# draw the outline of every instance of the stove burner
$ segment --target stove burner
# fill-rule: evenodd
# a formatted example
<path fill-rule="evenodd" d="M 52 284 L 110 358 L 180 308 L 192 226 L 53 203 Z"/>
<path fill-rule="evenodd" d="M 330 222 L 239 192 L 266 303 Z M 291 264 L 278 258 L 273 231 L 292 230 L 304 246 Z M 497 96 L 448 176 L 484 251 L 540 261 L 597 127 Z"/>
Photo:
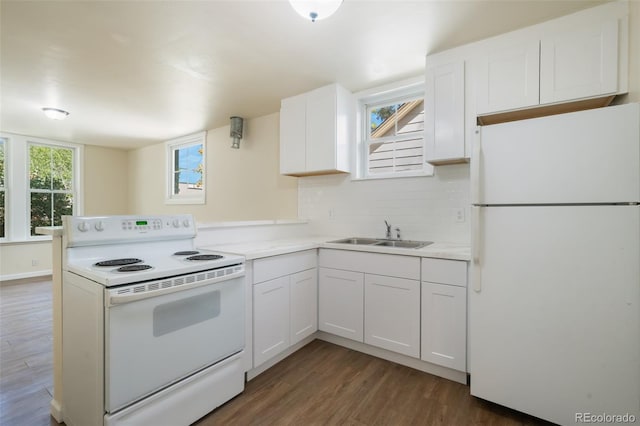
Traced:
<path fill-rule="evenodd" d="M 214 260 L 221 259 L 224 257 L 220 255 L 206 254 L 202 254 L 204 255 L 198 255 L 187 257 L 187 260 L 198 261 Z"/>
<path fill-rule="evenodd" d="M 95 263 L 94 266 L 105 267 L 121 266 L 126 265 L 131 265 L 133 264 L 142 262 L 142 260 L 141 259 L 133 258 L 124 258 L 120 259 L 117 259 L 102 261 Z"/>
<path fill-rule="evenodd" d="M 195 255 L 199 253 L 199 251 L 177 251 L 179 252 L 175 252 L 174 255 L 179 256 L 184 256 Z"/>
<path fill-rule="evenodd" d="M 137 264 L 135 265 L 123 266 L 117 269 L 118 272 L 133 272 L 147 270 L 153 268 L 149 265 L 143 264 Z"/>

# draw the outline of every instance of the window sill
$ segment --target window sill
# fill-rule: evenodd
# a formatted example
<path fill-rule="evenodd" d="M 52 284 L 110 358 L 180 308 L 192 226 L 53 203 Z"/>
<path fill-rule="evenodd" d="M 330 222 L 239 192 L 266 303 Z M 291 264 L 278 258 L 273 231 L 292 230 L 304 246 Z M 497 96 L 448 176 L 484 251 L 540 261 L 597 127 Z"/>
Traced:
<path fill-rule="evenodd" d="M 165 199 L 165 204 L 168 205 L 204 205 L 205 203 L 205 199 Z"/>
<path fill-rule="evenodd" d="M 368 176 L 364 177 L 352 177 L 351 181 L 381 180 L 384 179 L 400 179 L 404 178 L 427 177 L 432 177 L 436 174 L 433 172 L 416 172 L 414 173 L 410 173 L 399 175 L 396 174 L 390 175 Z"/>

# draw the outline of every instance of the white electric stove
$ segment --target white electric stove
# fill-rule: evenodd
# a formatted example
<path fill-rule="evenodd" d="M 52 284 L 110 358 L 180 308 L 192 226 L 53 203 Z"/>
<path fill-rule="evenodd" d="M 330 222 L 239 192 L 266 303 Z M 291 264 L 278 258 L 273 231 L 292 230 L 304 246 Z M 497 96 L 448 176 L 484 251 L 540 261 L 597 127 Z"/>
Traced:
<path fill-rule="evenodd" d="M 243 351 L 244 347 L 244 257 L 194 248 L 196 228 L 191 215 L 149 216 L 64 217 L 63 326 L 63 417 L 66 425 L 123 425 L 156 424 L 188 425 L 242 391 L 244 387 Z"/>
<path fill-rule="evenodd" d="M 98 217 L 68 217 L 65 222 L 66 250 L 66 270 L 108 287 L 220 268 L 244 263 L 244 257 L 195 248 L 194 241 L 196 234 L 195 224 L 190 214 L 180 216 L 160 216 L 142 217 L 120 216 Z"/>

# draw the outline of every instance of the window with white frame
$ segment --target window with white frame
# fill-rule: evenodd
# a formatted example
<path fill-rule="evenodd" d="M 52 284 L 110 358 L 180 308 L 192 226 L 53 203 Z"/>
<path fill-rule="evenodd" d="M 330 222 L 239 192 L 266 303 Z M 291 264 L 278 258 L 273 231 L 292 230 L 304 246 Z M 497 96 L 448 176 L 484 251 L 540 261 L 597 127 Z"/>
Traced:
<path fill-rule="evenodd" d="M 28 146 L 29 166 L 29 188 L 30 236 L 36 235 L 35 228 L 39 226 L 62 226 L 62 215 L 72 215 L 74 210 L 74 201 L 75 197 L 74 186 L 74 148 L 64 146 L 48 145 L 30 142 Z"/>
<path fill-rule="evenodd" d="M 433 167 L 425 162 L 424 113 L 424 85 L 421 81 L 394 85 L 371 90 L 359 95 L 359 146 L 357 160 L 358 178 L 385 178 L 409 176 L 432 175 Z"/>
<path fill-rule="evenodd" d="M 0 237 L 3 242 L 46 240 L 52 237 L 35 234 L 35 228 L 39 226 L 57 226 L 62 225 L 61 219 L 63 215 L 79 215 L 83 213 L 80 196 L 82 145 L 2 132 L 0 136 L 0 228 L 3 232 Z"/>
<path fill-rule="evenodd" d="M 196 134 L 187 136 L 166 142 L 167 160 L 167 183 L 166 204 L 205 204 L 205 184 L 206 180 L 205 163 L 206 131 Z"/>
<path fill-rule="evenodd" d="M 6 188 L 5 178 L 6 158 L 5 154 L 6 150 L 6 138 L 0 138 L 0 239 L 4 239 L 6 236 L 5 225 L 5 212 Z"/>

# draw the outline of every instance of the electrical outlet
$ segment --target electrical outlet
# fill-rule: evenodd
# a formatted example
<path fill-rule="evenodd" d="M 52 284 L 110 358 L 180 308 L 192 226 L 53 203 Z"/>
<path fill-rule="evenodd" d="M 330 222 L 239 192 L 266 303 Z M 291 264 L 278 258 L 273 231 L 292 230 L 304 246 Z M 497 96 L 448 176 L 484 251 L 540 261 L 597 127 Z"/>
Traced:
<path fill-rule="evenodd" d="M 453 212 L 454 219 L 456 223 L 461 223 L 465 222 L 465 212 L 464 208 L 455 208 L 454 207 Z"/>
<path fill-rule="evenodd" d="M 328 211 L 328 216 L 330 220 L 336 219 L 335 218 L 335 210 L 331 208 Z"/>
<path fill-rule="evenodd" d="M 32 266 L 38 266 L 39 262 L 38 259 L 32 259 L 32 263 L 31 261 Z"/>

